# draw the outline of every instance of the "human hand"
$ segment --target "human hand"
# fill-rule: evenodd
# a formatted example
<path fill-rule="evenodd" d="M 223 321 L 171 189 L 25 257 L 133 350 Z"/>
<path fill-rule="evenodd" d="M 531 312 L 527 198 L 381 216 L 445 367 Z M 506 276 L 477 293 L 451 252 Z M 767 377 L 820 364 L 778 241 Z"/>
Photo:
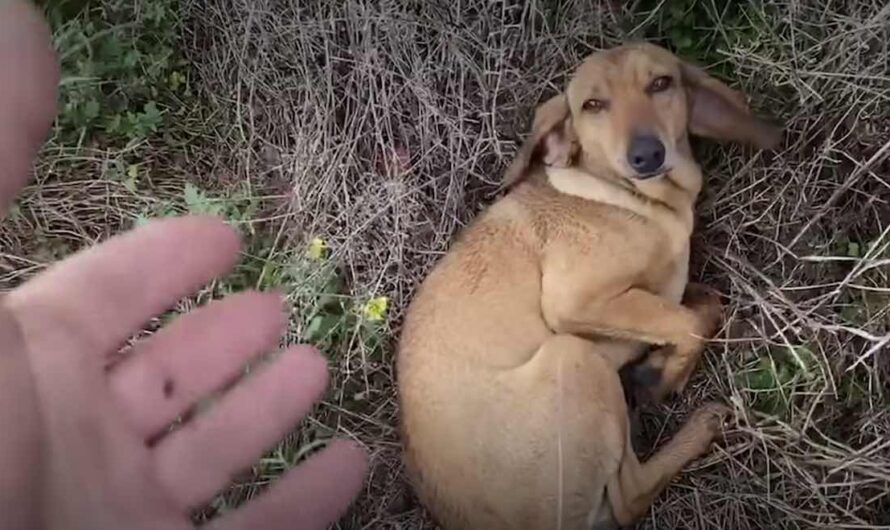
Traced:
<path fill-rule="evenodd" d="M 69 258 L 0 298 L 0 527 L 7 529 L 190 529 L 189 511 L 225 487 L 231 477 L 289 431 L 324 390 L 327 382 L 326 362 L 309 347 L 293 347 L 224 394 L 215 406 L 167 435 L 167 426 L 202 398 L 229 383 L 248 360 L 275 346 L 285 324 L 280 298 L 270 294 L 242 293 L 194 311 L 138 343 L 123 361 L 107 369 L 107 359 L 148 320 L 234 265 L 240 245 L 236 234 L 222 223 L 209 218 L 184 218 L 153 223 Z M 0 76 L 0 213 L 25 180 L 31 161 L 54 118 L 58 72 L 45 23 L 27 2 L 0 0 L 0 71 L 8 73 Z M 207 525 L 214 529 L 322 529 L 340 516 L 360 489 L 367 468 L 365 452 L 350 442 L 335 442 L 274 484 L 267 493 Z"/>

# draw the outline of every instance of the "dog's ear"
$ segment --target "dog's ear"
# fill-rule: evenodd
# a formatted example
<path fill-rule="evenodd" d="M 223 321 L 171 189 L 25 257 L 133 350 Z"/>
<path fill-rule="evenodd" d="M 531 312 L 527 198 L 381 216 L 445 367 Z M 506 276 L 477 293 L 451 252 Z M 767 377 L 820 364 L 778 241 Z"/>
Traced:
<path fill-rule="evenodd" d="M 573 128 L 568 104 L 565 95 L 560 94 L 551 98 L 536 109 L 531 132 L 505 173 L 503 187 L 508 188 L 524 180 L 533 164 L 539 160 L 549 166 L 566 167 L 571 164 L 577 152 L 577 141 Z"/>
<path fill-rule="evenodd" d="M 730 88 L 698 67 L 687 63 L 681 63 L 683 82 L 689 96 L 690 108 L 689 129 L 692 134 L 720 140 L 736 141 L 749 143 L 761 149 L 773 149 L 782 141 L 782 128 L 753 115 L 746 102 L 743 94 Z"/>

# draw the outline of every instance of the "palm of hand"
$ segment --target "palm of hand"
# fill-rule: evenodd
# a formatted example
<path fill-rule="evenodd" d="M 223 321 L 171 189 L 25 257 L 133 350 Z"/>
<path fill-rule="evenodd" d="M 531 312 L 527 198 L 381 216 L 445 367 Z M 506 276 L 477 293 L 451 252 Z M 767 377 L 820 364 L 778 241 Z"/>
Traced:
<path fill-rule="evenodd" d="M 277 296 L 254 293 L 240 294 L 196 310 L 139 343 L 123 361 L 109 369 L 106 360 L 144 323 L 235 264 L 239 239 L 229 228 L 211 219 L 191 218 L 154 223 L 69 259 L 0 298 L 0 494 L 0 526 L 7 528 L 146 528 L 172 530 L 191 528 L 188 511 L 209 498 L 301 418 L 326 386 L 326 363 L 313 349 L 294 347 L 222 396 L 216 406 L 169 434 L 166 427 L 203 397 L 231 382 L 245 362 L 275 346 L 285 323 Z M 20 176 L 50 120 L 56 78 L 43 24 L 25 3 L 0 6 L 0 66 L 21 76 L 0 80 L 0 154 L 6 164 L 0 168 L 0 208 Z M 353 444 L 335 443 L 284 477 L 260 498 L 212 523 L 210 528 L 324 528 L 343 511 L 360 487 L 366 466 L 364 454 Z"/>

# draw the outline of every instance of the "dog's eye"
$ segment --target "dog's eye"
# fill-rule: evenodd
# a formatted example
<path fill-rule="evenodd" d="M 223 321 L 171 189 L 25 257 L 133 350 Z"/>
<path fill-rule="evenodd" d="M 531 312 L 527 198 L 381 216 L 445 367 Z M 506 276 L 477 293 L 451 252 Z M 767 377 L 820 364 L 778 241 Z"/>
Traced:
<path fill-rule="evenodd" d="M 666 90 L 672 86 L 673 80 L 670 76 L 661 76 L 656 78 L 651 82 L 647 88 L 648 93 L 657 93 L 662 92 Z"/>
<path fill-rule="evenodd" d="M 588 100 L 583 103 L 583 109 L 591 112 L 596 113 L 600 112 L 604 110 L 608 107 L 608 103 L 606 101 L 594 98 Z"/>

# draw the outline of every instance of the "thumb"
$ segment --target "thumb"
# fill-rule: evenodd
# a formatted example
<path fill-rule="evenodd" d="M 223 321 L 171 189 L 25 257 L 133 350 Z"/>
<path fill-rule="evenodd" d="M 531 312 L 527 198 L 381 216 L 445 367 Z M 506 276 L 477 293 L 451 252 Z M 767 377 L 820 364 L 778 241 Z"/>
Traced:
<path fill-rule="evenodd" d="M 0 112 L 0 199 L 0 217 L 4 216 L 9 203 L 28 178 L 32 161 L 45 138 L 56 112 L 59 69 L 48 26 L 36 8 L 28 0 L 0 0 L 0 73 Z"/>

